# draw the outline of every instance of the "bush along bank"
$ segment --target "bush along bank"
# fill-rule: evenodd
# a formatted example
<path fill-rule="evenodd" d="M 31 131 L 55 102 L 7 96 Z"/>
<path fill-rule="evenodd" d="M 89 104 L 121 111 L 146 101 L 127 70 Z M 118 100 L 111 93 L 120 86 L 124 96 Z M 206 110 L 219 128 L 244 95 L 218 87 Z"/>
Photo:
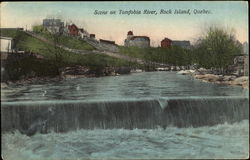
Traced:
<path fill-rule="evenodd" d="M 2 66 L 4 68 L 4 72 L 2 72 L 1 82 L 5 82 L 9 81 L 16 82 L 35 81 L 39 79 L 44 80 L 52 79 L 56 77 L 61 78 L 59 79 L 66 78 L 89 77 L 111 76 L 125 74 L 129 74 L 132 67 L 117 63 L 118 64 L 114 64 L 108 61 L 104 64 L 100 63 L 93 64 L 89 63 L 84 65 L 77 63 L 68 63 L 64 61 L 57 62 L 56 59 L 48 59 L 36 54 L 28 53 L 19 54 L 21 53 L 11 53 L 5 61 Z M 103 57 L 103 62 L 107 61 Z M 111 65 L 106 64 L 111 63 Z M 100 58 L 102 57 L 97 57 Z"/>
<path fill-rule="evenodd" d="M 3 79 L 0 80 L 3 81 L 16 81 L 21 79 L 25 79 L 37 77 L 53 77 L 59 74 L 57 69 L 55 65 L 54 65 L 52 61 L 46 59 L 40 58 L 33 54 L 25 54 L 15 53 L 11 53 L 6 60 L 6 61 L 2 67 L 4 67 Z"/>

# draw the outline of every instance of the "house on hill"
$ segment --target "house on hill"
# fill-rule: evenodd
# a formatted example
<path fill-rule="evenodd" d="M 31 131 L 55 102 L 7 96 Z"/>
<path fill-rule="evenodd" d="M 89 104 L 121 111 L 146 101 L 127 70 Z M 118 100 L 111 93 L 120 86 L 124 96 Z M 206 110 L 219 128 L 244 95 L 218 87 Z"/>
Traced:
<path fill-rule="evenodd" d="M 64 29 L 64 34 L 70 36 L 79 37 L 83 39 L 86 38 L 90 37 L 90 35 L 87 31 L 82 28 L 80 28 L 76 25 L 72 23 L 68 24 L 69 23 L 66 23 L 66 27 Z"/>
<path fill-rule="evenodd" d="M 172 46 L 178 46 L 184 48 L 188 48 L 192 45 L 190 45 L 190 41 L 183 40 L 183 41 L 176 40 L 172 40 L 168 38 L 164 38 L 161 42 L 161 47 L 164 48 L 170 48 Z"/>
<path fill-rule="evenodd" d="M 161 42 L 161 47 L 164 48 L 170 48 L 172 44 L 172 40 L 168 38 L 164 38 Z"/>
<path fill-rule="evenodd" d="M 45 27 L 49 32 L 54 33 L 63 33 L 64 23 L 63 21 L 62 23 L 60 19 L 43 19 L 43 27 Z"/>
<path fill-rule="evenodd" d="M 145 48 L 150 47 L 150 38 L 146 36 L 134 36 L 132 31 L 129 31 L 127 35 L 127 37 L 124 42 L 124 46 L 128 47 L 133 46 L 141 48 Z"/>
<path fill-rule="evenodd" d="M 79 34 L 81 38 L 85 38 L 90 36 L 90 35 L 87 31 L 82 28 L 79 29 Z"/>
<path fill-rule="evenodd" d="M 116 43 L 115 45 L 115 41 L 106 40 L 102 39 L 99 40 L 100 47 L 104 50 L 114 52 L 118 52 L 118 47 Z"/>
<path fill-rule="evenodd" d="M 74 24 L 69 24 L 71 25 L 67 25 L 68 33 L 70 36 L 78 36 L 79 35 L 79 31 L 78 27 Z"/>
<path fill-rule="evenodd" d="M 178 46 L 184 48 L 188 48 L 192 45 L 190 45 L 190 41 L 182 40 L 184 41 L 174 40 L 172 42 L 173 47 L 174 46 Z"/>
<path fill-rule="evenodd" d="M 90 34 L 89 37 L 91 39 L 95 39 L 95 34 Z"/>

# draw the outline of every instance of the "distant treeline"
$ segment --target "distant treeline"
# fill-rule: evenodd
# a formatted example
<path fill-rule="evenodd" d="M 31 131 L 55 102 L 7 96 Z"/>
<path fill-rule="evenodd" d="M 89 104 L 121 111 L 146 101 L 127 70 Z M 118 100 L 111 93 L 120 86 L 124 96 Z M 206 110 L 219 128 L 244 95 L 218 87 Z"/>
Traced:
<path fill-rule="evenodd" d="M 227 68 L 229 65 L 233 64 L 233 59 L 237 56 L 242 54 L 243 48 L 241 42 L 237 41 L 234 34 L 222 28 L 216 27 L 211 27 L 206 30 L 204 35 L 199 38 L 193 46 L 188 49 L 177 46 L 173 46 L 169 48 L 148 48 L 126 47 L 120 47 L 120 52 L 127 55 L 144 59 L 146 61 L 153 61 L 167 64 L 175 66 L 186 66 L 196 64 L 200 67 L 209 68 L 219 69 L 223 70 Z"/>

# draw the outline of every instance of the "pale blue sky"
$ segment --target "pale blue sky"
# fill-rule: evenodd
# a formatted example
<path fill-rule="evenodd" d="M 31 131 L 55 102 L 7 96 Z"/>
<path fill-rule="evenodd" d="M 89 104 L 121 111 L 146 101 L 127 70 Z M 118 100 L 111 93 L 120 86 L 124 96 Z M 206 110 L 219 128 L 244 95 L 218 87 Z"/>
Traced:
<path fill-rule="evenodd" d="M 204 28 L 212 24 L 222 26 L 228 29 L 233 28 L 235 31 L 237 37 L 241 42 L 248 41 L 248 9 L 247 2 L 211 2 L 161 2 L 124 2 L 119 2 L 38 2 L 17 2 L 1 3 L 1 27 L 24 27 L 27 25 L 30 29 L 32 25 L 42 23 L 42 19 L 48 17 L 58 17 L 66 21 L 72 21 L 80 27 L 87 29 L 90 33 L 95 33 L 98 38 L 115 40 L 119 44 L 123 44 L 123 41 L 126 37 L 126 35 L 129 30 L 133 30 L 135 35 L 144 35 L 150 37 L 153 45 L 159 45 L 161 39 L 168 37 L 172 39 L 189 40 L 194 41 L 201 33 Z M 158 13 L 157 15 L 122 15 L 118 14 L 114 15 L 95 15 L 93 14 L 95 10 L 114 10 L 118 11 L 119 9 L 126 10 L 142 10 L 147 9 L 152 10 L 156 10 Z M 159 14 L 160 9 L 170 10 L 174 11 L 176 9 L 190 9 L 191 11 L 191 15 L 179 15 L 173 14 L 167 15 Z M 210 10 L 211 14 L 194 15 L 192 11 L 195 9 L 203 9 Z"/>

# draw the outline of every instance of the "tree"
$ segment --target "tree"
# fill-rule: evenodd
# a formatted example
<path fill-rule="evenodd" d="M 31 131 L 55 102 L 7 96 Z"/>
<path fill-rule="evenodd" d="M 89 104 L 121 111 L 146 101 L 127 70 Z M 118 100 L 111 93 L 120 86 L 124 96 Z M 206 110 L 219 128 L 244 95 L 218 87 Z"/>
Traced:
<path fill-rule="evenodd" d="M 47 31 L 46 28 L 41 25 L 34 25 L 32 28 L 33 32 L 38 33 L 44 32 Z"/>
<path fill-rule="evenodd" d="M 201 66 L 207 68 L 213 68 L 218 69 L 223 72 L 225 71 L 223 70 L 229 66 L 229 65 L 233 63 L 233 58 L 241 53 L 242 53 L 242 45 L 237 41 L 233 32 L 226 31 L 225 29 L 217 27 L 209 27 L 206 32 L 205 35 L 200 38 L 196 43 L 194 51 L 195 53 L 196 58 L 195 58 L 197 63 Z"/>
<path fill-rule="evenodd" d="M 54 27 L 50 28 L 50 31 L 49 31 L 44 27 L 41 25 L 34 25 L 32 29 L 33 29 L 33 32 L 38 34 L 39 35 L 45 36 L 50 43 L 48 45 L 47 43 L 46 50 L 49 51 L 51 54 L 51 59 L 53 63 L 53 67 L 57 73 L 58 74 L 59 74 L 62 67 L 63 65 L 64 67 L 63 54 L 63 48 L 60 47 L 61 35 L 61 33 Z"/>
<path fill-rule="evenodd" d="M 62 57 L 63 53 L 63 49 L 59 47 L 60 43 L 58 42 L 60 42 L 60 38 L 61 34 L 56 32 L 54 32 L 49 34 L 52 40 L 52 46 L 53 46 L 52 48 L 48 47 L 48 51 L 49 49 L 52 54 L 53 52 L 53 57 L 52 57 L 54 65 L 58 73 L 59 75 L 60 73 L 60 68 L 64 66 L 63 55 Z"/>

